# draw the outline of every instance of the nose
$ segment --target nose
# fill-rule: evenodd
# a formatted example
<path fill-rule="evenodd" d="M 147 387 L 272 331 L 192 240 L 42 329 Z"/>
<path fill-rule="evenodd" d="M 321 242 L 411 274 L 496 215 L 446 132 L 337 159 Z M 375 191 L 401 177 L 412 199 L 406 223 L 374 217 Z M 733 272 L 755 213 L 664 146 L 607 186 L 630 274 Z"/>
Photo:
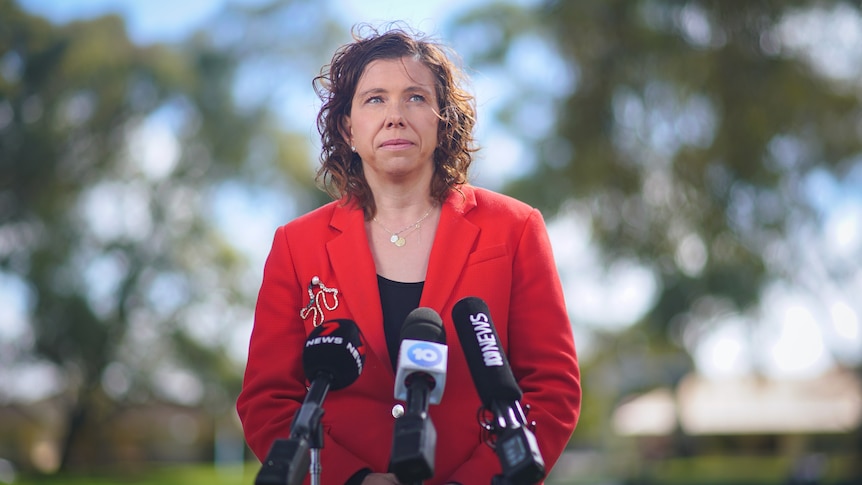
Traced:
<path fill-rule="evenodd" d="M 404 120 L 399 106 L 393 105 L 388 109 L 386 119 L 386 128 L 400 127 L 404 127 Z"/>

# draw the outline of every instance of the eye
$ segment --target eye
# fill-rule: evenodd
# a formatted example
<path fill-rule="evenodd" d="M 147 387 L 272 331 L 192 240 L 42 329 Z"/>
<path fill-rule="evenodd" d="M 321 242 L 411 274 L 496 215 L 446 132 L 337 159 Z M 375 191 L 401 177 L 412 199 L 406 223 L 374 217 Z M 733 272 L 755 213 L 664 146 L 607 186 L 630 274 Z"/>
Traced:
<path fill-rule="evenodd" d="M 425 96 L 424 96 L 420 94 L 412 94 L 409 98 L 410 101 L 423 102 L 425 101 Z"/>
<path fill-rule="evenodd" d="M 365 100 L 366 104 L 374 104 L 381 103 L 382 101 L 382 97 L 378 96 L 372 96 L 368 98 Z"/>

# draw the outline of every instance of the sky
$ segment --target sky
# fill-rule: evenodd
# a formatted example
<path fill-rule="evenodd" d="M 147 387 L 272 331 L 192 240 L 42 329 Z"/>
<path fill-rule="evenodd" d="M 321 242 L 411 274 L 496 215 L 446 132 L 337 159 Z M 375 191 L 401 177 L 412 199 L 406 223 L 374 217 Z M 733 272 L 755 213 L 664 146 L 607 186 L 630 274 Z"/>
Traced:
<path fill-rule="evenodd" d="M 129 33 L 133 41 L 140 43 L 167 42 L 180 40 L 195 28 L 200 26 L 229 3 L 256 5 L 268 3 L 267 0 L 19 0 L 20 4 L 31 11 L 61 22 L 100 15 L 108 12 L 121 14 L 128 22 Z M 340 12 L 347 26 L 359 21 L 392 20 L 396 19 L 408 21 L 415 27 L 431 33 L 456 12 L 488 0 L 437 0 L 415 1 L 375 0 L 328 0 L 336 12 Z"/>
<path fill-rule="evenodd" d="M 818 301 L 808 301 L 812 296 L 793 288 L 778 286 L 767 289 L 763 313 L 758 315 L 730 315 L 712 323 L 710 335 L 703 340 L 695 357 L 700 371 L 716 377 L 744 373 L 756 365 L 774 376 L 808 376 L 826 371 L 833 363 L 833 350 L 858 358 L 858 348 L 862 348 L 858 307 L 854 310 L 843 298 L 828 296 Z M 548 224 L 571 312 L 579 319 L 601 321 L 609 328 L 624 328 L 651 304 L 655 283 L 650 273 L 639 265 L 622 262 L 609 268 L 598 264 L 596 248 L 592 247 L 586 222 L 573 212 Z M 264 4 L 266 0 L 18 0 L 25 8 L 59 23 L 116 12 L 125 17 L 132 40 L 140 44 L 179 41 L 222 9 L 228 1 L 249 4 Z M 405 20 L 422 31 L 435 33 L 459 11 L 490 0 L 391 1 L 383 0 L 330 0 L 347 27 L 359 21 Z M 827 220 L 828 239 L 849 245 L 851 255 L 862 239 L 862 201 L 857 197 L 844 197 L 837 203 L 847 205 L 846 209 L 830 215 L 832 222 Z M 238 243 L 251 251 L 257 248 L 256 264 L 262 264 L 265 253 L 260 250 L 262 240 L 266 249 L 277 221 L 266 217 L 259 218 L 250 230 L 249 212 L 240 199 L 224 205 L 225 218 L 245 221 L 246 228 L 239 232 L 247 237 Z M 523 164 L 518 147 L 507 144 L 504 137 L 480 144 L 499 148 L 483 157 L 498 160 L 506 154 L 508 162 L 497 164 L 516 170 L 519 163 Z M 481 97 L 494 92 L 494 87 L 481 78 L 476 93 L 479 106 L 490 105 L 493 101 Z M 10 305 L 0 304 L 0 320 L 12 321 L 23 310 Z M 858 24 L 850 24 L 838 38 L 853 41 L 862 30 Z M 579 335 L 576 329 L 580 350 L 589 350 L 589 334 Z M 249 327 L 238 336 L 240 354 L 245 348 Z M 154 164 L 163 163 L 164 151 L 154 150 L 151 157 Z M 842 249 L 821 240 L 819 248 L 829 251 Z M 14 282 L 4 282 L 0 274 L 0 287 L 14 286 Z M 751 323 L 753 319 L 763 322 L 755 332 Z M 155 127 L 154 137 L 165 136 Z M 494 137 L 493 129 L 483 136 Z"/>

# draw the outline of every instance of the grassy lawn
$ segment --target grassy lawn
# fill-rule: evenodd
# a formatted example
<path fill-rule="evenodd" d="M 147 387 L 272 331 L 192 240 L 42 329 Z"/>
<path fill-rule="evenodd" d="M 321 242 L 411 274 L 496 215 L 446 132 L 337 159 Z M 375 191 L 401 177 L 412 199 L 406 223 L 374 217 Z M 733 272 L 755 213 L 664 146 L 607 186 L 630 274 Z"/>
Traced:
<path fill-rule="evenodd" d="M 664 459 L 640 464 L 635 470 L 612 461 L 601 463 L 595 466 L 591 463 L 583 463 L 551 475 L 547 483 L 551 485 L 595 485 L 599 484 L 644 485 L 786 485 L 794 464 L 787 457 L 763 456 L 728 456 L 724 455 Z M 829 456 L 824 455 L 822 474 L 816 483 L 820 485 L 856 485 L 862 483 L 854 477 L 856 457 L 850 453 L 844 454 L 835 453 Z"/>
<path fill-rule="evenodd" d="M 110 485 L 121 484 L 144 485 L 252 485 L 260 466 L 256 463 L 250 463 L 245 465 L 236 465 L 216 467 L 212 465 L 157 465 L 147 470 L 137 469 L 133 471 L 79 475 L 69 474 L 39 477 L 21 476 L 13 485 Z"/>
<path fill-rule="evenodd" d="M 549 477 L 548 483 L 554 485 L 639 484 L 660 485 L 785 485 L 789 464 L 783 459 L 756 457 L 732 457 L 722 456 L 664 460 L 642 471 L 639 477 L 620 477 L 620 470 L 605 470 L 604 476 L 591 476 L 588 470 L 580 469 L 568 476 Z M 59 475 L 43 477 L 20 476 L 12 485 L 252 485 L 260 466 L 257 462 L 250 462 L 244 465 L 237 465 L 216 467 L 211 464 L 189 465 L 167 465 L 161 464 L 113 473 L 104 472 L 86 475 Z M 824 485 L 848 485 L 855 482 L 849 478 L 852 474 L 853 456 L 831 456 L 820 483 Z"/>

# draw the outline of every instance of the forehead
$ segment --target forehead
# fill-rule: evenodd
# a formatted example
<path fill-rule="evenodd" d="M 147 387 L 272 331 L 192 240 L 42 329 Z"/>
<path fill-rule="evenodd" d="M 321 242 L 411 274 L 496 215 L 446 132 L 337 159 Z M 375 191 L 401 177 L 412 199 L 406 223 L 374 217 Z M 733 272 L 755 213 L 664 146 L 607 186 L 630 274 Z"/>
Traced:
<path fill-rule="evenodd" d="M 370 89 L 383 88 L 402 84 L 425 88 L 434 92 L 435 80 L 433 73 L 424 63 L 412 57 L 403 57 L 391 59 L 377 59 L 368 64 L 359 79 L 357 86 L 357 93 Z"/>

